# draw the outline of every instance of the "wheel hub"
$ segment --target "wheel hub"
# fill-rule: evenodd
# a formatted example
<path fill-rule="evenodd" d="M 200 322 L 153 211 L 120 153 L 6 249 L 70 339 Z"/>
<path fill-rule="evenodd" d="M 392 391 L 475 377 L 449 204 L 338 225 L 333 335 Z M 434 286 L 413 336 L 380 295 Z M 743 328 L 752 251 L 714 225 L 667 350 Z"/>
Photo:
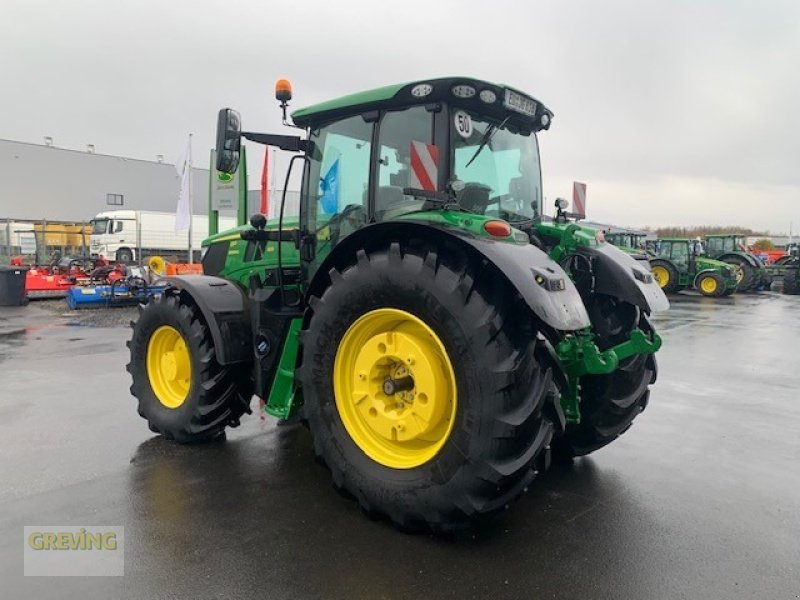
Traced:
<path fill-rule="evenodd" d="M 181 334 L 173 327 L 165 325 L 155 330 L 150 338 L 147 348 L 146 364 L 149 382 L 154 393 L 160 402 L 168 408 L 176 408 L 182 405 L 188 395 L 191 377 L 191 361 L 189 351 Z"/>
<path fill-rule="evenodd" d="M 431 329 L 415 316 L 396 309 L 378 309 L 360 317 L 344 335 L 337 351 L 334 369 L 334 386 L 337 408 L 344 425 L 354 442 L 369 456 L 385 466 L 397 468 L 412 468 L 432 458 L 444 444 L 450 432 L 454 418 L 456 401 L 454 372 L 442 343 Z"/>

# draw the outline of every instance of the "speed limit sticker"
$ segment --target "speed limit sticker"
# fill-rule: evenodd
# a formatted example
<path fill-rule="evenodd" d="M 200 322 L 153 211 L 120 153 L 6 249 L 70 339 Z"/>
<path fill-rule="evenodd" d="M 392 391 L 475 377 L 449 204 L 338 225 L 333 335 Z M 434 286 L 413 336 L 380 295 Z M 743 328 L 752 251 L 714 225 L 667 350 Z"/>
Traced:
<path fill-rule="evenodd" d="M 472 135 L 473 129 L 471 119 L 468 113 L 460 110 L 455 112 L 454 117 L 454 122 L 455 128 L 459 135 L 464 138 L 468 138 Z"/>

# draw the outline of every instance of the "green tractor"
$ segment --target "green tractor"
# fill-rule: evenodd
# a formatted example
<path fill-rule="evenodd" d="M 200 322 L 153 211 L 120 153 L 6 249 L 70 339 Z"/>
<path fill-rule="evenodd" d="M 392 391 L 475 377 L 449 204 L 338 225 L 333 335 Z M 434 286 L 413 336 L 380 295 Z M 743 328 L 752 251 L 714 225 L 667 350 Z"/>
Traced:
<path fill-rule="evenodd" d="M 708 258 L 705 254 L 702 241 L 682 238 L 668 238 L 657 241 L 656 256 L 650 260 L 653 275 L 665 293 L 670 294 L 689 288 L 695 289 L 704 296 L 715 297 L 730 295 L 737 291 L 738 281 L 742 278 L 737 275 L 736 268 L 724 262 Z"/>
<path fill-rule="evenodd" d="M 639 254 L 646 253 L 646 242 L 647 234 L 625 230 L 612 229 L 605 232 L 605 240 L 630 254 Z"/>
<path fill-rule="evenodd" d="M 132 392 L 151 430 L 180 443 L 212 439 L 249 412 L 252 394 L 264 400 L 267 414 L 308 424 L 317 457 L 329 467 L 334 486 L 356 499 L 366 514 L 387 517 L 403 528 L 445 531 L 465 526 L 474 518 L 504 509 L 548 466 L 552 453 L 567 458 L 588 454 L 614 441 L 645 408 L 657 371 L 654 354 L 662 344 L 649 315 L 668 308 L 668 301 L 650 274 L 634 260 L 573 221 L 559 198 L 556 217 L 544 218 L 537 133 L 550 127 L 552 114 L 541 102 L 515 89 L 474 79 L 446 78 L 394 85 L 333 100 L 293 112 L 291 119 L 306 135 L 294 136 L 241 131 L 239 114 L 227 108 L 219 111 L 216 169 L 232 174 L 238 167 L 241 138 L 296 153 L 288 164 L 287 183 L 296 164 L 302 168 L 300 218 L 284 218 L 285 197 L 276 223 L 254 214 L 249 224 L 204 240 L 203 276 L 169 277 L 167 292 L 142 308 L 129 343 Z M 290 94 L 283 86 L 276 94 L 285 115 Z"/>
<path fill-rule="evenodd" d="M 739 278 L 738 291 L 742 292 L 757 291 L 763 289 L 769 289 L 772 280 L 771 276 L 760 259 L 747 249 L 746 236 L 739 234 L 710 234 L 705 236 L 705 247 L 707 255 L 711 258 L 725 262 L 739 269 L 735 272 Z"/>

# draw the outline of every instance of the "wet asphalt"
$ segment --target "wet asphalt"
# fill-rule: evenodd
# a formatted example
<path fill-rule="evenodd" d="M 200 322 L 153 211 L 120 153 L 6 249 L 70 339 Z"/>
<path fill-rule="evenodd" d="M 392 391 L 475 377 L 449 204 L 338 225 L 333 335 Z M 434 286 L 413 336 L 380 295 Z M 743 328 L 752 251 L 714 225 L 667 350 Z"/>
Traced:
<path fill-rule="evenodd" d="M 365 598 L 441 598 L 800 599 L 800 298 L 766 293 L 715 300 L 687 294 L 672 299 L 672 311 L 656 318 L 665 343 L 659 354 L 660 374 L 647 410 L 626 434 L 609 447 L 569 465 L 554 465 L 511 509 L 458 536 L 410 535 L 362 516 L 354 503 L 332 490 L 327 471 L 312 459 L 309 433 L 300 425 L 277 426 L 251 415 L 222 442 L 186 447 L 155 438 L 137 415 L 125 369 L 127 328 L 89 327 L 34 305 L 0 311 L 0 598 L 189 598 Z M 125 526 L 125 577 L 23 577 L 23 525 L 88 525 Z"/>

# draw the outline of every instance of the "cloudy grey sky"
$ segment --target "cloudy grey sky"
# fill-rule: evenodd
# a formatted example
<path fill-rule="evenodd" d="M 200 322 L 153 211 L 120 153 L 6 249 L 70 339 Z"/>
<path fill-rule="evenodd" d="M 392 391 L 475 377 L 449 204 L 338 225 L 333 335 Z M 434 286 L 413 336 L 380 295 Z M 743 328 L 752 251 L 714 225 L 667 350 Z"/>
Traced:
<path fill-rule="evenodd" d="M 596 220 L 633 225 L 723 223 L 787 231 L 791 220 L 800 233 L 800 1 L 651 2 L 647 1 L 419 1 L 391 2 L 338 0 L 333 2 L 251 0 L 218 2 L 171 0 L 3 0 L 0 28 L 0 138 L 41 142 L 44 135 L 54 136 L 57 146 L 80 149 L 93 142 L 98 152 L 150 159 L 159 153 L 174 161 L 190 131 L 195 133 L 195 155 L 203 163 L 213 142 L 216 110 L 225 105 L 240 109 L 246 130 L 282 130 L 272 88 L 277 77 L 291 78 L 295 92 L 294 107 L 389 83 L 456 74 L 509 83 L 538 97 L 556 113 L 552 129 L 541 136 L 546 197 L 569 196 L 574 178 L 588 183 L 588 215 Z M 258 185 L 262 149 L 250 146 L 251 189 Z"/>

